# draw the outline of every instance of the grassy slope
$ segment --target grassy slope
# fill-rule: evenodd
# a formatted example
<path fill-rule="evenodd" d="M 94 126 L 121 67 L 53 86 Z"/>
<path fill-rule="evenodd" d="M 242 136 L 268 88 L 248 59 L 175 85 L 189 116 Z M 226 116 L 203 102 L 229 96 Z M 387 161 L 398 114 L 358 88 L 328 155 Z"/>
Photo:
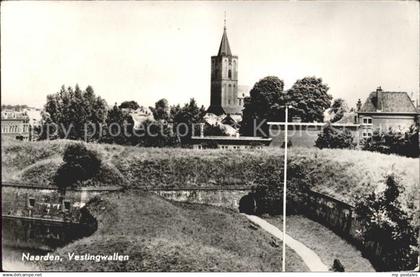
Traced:
<path fill-rule="evenodd" d="M 274 240 L 271 236 L 262 230 L 251 228 L 246 218 L 232 211 L 203 205 L 172 203 L 154 195 L 138 192 L 122 193 L 102 196 L 102 200 L 94 201 L 89 204 L 89 208 L 98 220 L 98 230 L 91 236 L 75 242 L 57 251 L 61 256 L 66 257 L 68 252 L 79 254 L 111 254 L 115 252 L 130 256 L 129 262 L 85 262 L 69 261 L 65 257 L 62 262 L 39 265 L 46 270 L 99 271 L 277 271 L 281 270 L 281 248 L 273 246 L 270 242 Z M 288 252 L 287 267 L 288 271 L 307 271 L 307 268 L 296 254 L 290 248 Z"/>
<path fill-rule="evenodd" d="M 334 233 L 327 228 L 318 223 L 306 218 L 302 216 L 293 215 L 287 217 L 287 231 L 293 238 L 298 240 L 317 253 L 326 266 L 332 266 L 334 259 L 339 259 L 346 271 L 352 272 L 371 271 L 375 271 L 372 265 L 367 259 L 363 258 L 361 252 Z M 274 217 L 263 218 L 279 228 L 282 228 L 282 216 Z"/>
<path fill-rule="evenodd" d="M 91 205 L 100 221 L 100 228 L 94 235 L 67 246 L 58 252 L 99 253 L 117 252 L 129 254 L 132 258 L 128 263 L 68 263 L 49 265 L 47 269 L 102 270 L 183 270 L 278 270 L 280 266 L 279 249 L 272 247 L 268 235 L 248 228 L 247 222 L 236 213 L 197 205 L 173 204 L 154 196 L 134 195 L 119 195 L 120 199 L 111 196 L 102 202 Z M 107 145 L 87 144 L 102 155 L 105 167 L 109 173 L 121 173 L 117 179 L 106 178 L 100 182 L 108 185 L 124 181 L 131 186 L 144 186 L 163 187 L 172 186 L 251 185 L 258 181 L 256 177 L 262 168 L 270 167 L 273 172 L 282 173 L 282 149 L 268 149 L 261 151 L 228 151 L 218 150 L 196 151 L 188 149 L 150 149 Z M 301 170 L 312 188 L 351 203 L 356 195 L 380 188 L 384 175 L 390 171 L 396 172 L 406 190 L 402 196 L 406 206 L 418 204 L 419 174 L 419 160 L 368 152 L 344 150 L 324 150 L 301 148 L 291 148 L 289 161 L 290 165 Z M 35 143 L 9 142 L 2 144 L 2 180 L 29 180 L 33 182 L 48 181 L 61 162 L 61 158 L 65 145 L 70 141 L 52 141 Z M 289 270 L 303 269 L 300 259 L 289 259 Z M 296 230 L 296 234 L 309 228 L 313 232 L 318 232 L 309 225 Z M 163 263 L 169 267 L 162 268 Z"/>
<path fill-rule="evenodd" d="M 234 185 L 247 186 L 258 182 L 258 173 L 267 168 L 276 174 L 282 174 L 283 156 L 283 149 L 275 148 L 252 151 L 233 151 L 215 150 L 199 151 L 188 149 L 156 149 L 108 145 L 88 144 L 88 147 L 97 150 L 102 156 L 106 167 L 112 169 L 110 173 L 120 171 L 130 186 L 135 187 L 175 187 L 186 186 L 191 187 L 216 185 L 221 186 L 230 186 Z M 419 159 L 407 158 L 393 155 L 351 150 L 339 150 L 299 148 L 290 148 L 289 165 L 299 169 L 303 174 L 307 182 L 314 189 L 351 204 L 357 195 L 379 189 L 383 186 L 384 175 L 390 172 L 396 173 L 406 191 L 402 195 L 402 202 L 412 214 L 419 202 Z M 9 142 L 2 146 L 2 179 L 26 179 L 32 182 L 50 178 L 55 170 L 61 162 L 61 157 L 64 147 L 70 141 L 52 141 L 35 143 Z M 109 178 L 104 183 L 122 182 L 121 178 L 114 179 Z M 37 175 L 36 179 L 30 178 Z"/>

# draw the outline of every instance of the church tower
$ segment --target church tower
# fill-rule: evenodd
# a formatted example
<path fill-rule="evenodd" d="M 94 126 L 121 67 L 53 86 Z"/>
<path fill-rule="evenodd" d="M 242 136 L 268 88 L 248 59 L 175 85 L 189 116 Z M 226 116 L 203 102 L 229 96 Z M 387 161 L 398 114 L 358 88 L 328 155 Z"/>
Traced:
<path fill-rule="evenodd" d="M 233 55 L 232 54 L 229 43 L 226 30 L 226 23 L 225 21 L 224 31 L 217 56 L 211 56 L 211 97 L 210 106 L 207 112 L 218 115 L 225 114 L 241 114 L 242 107 L 240 106 L 238 98 L 238 57 Z"/>

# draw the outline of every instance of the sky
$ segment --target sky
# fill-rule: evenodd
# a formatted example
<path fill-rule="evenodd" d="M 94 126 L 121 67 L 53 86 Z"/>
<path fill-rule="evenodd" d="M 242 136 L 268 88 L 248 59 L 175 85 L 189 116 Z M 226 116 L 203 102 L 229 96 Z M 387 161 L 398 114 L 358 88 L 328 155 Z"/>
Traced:
<path fill-rule="evenodd" d="M 91 84 L 96 94 L 106 99 L 109 105 L 127 100 L 134 100 L 145 106 L 153 105 L 159 99 L 166 98 L 170 104 L 186 103 L 192 97 L 207 107 L 210 101 L 210 57 L 217 54 L 223 31 L 225 11 L 228 37 L 233 54 L 239 57 L 239 85 L 252 87 L 259 79 L 271 75 L 277 76 L 285 82 L 285 89 L 290 88 L 296 80 L 309 76 L 320 77 L 330 88 L 329 93 L 335 98 L 343 98 L 353 107 L 359 97 L 364 101 L 370 92 L 381 86 L 384 90 L 406 91 L 416 99 L 419 94 L 419 7 L 418 1 L 334 2 L 321 1 L 287 2 L 218 1 L 160 2 L 63 1 L 37 2 L 12 1 L 1 3 L 1 104 L 24 104 L 41 108 L 45 104 L 47 95 L 59 91 L 61 85 L 74 86 L 77 82 L 82 89 Z"/>

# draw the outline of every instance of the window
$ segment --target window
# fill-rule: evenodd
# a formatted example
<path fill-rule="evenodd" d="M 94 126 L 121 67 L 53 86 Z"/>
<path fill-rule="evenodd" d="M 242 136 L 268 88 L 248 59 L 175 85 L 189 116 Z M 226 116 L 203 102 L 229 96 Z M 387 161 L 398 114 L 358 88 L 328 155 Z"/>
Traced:
<path fill-rule="evenodd" d="M 363 124 L 372 124 L 372 118 L 368 117 L 363 117 L 363 122 L 362 120 Z"/>
<path fill-rule="evenodd" d="M 372 137 L 373 133 L 370 131 L 366 131 L 368 132 L 363 132 L 362 135 L 363 138 L 368 138 Z"/>
<path fill-rule="evenodd" d="M 29 198 L 28 201 L 28 206 L 29 208 L 33 208 L 35 204 L 35 199 L 33 198 Z"/>
<path fill-rule="evenodd" d="M 70 209 L 70 201 L 66 200 L 68 201 L 64 200 L 66 201 L 63 201 L 63 211 L 69 211 Z"/>
<path fill-rule="evenodd" d="M 230 68 L 228 71 L 228 78 L 231 79 L 232 75 Z"/>
<path fill-rule="evenodd" d="M 372 137 L 372 132 L 363 132 L 362 135 L 363 138 L 367 138 Z"/>

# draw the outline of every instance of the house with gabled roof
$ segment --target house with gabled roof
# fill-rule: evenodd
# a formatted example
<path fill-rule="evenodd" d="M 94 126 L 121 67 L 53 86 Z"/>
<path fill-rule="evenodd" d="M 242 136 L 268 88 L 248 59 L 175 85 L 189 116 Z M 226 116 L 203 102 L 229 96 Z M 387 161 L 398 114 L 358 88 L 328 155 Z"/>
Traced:
<path fill-rule="evenodd" d="M 371 92 L 361 108 L 357 112 L 358 121 L 360 125 L 360 138 L 367 138 L 371 136 L 375 130 L 386 131 L 390 129 L 390 128 L 396 131 L 407 131 L 413 124 L 417 124 L 419 120 L 419 111 L 414 104 L 407 93 L 408 92 L 383 91 L 381 87 L 378 87 L 376 91 Z"/>

